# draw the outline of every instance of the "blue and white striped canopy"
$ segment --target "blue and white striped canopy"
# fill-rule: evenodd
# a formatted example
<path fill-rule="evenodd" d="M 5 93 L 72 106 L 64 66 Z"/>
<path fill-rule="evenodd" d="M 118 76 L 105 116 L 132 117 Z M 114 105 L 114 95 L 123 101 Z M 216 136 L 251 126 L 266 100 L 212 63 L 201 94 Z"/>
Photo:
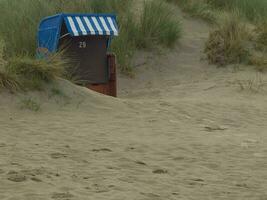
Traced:
<path fill-rule="evenodd" d="M 117 25 L 115 16 L 111 15 L 64 15 L 64 20 L 68 30 L 72 37 L 73 36 L 77 36 L 96 35 L 117 36 L 118 36 L 118 27 Z"/>
<path fill-rule="evenodd" d="M 116 15 L 110 14 L 69 14 L 61 13 L 56 15 L 47 17 L 42 20 L 39 26 L 38 35 L 38 49 L 48 49 L 49 52 L 56 52 L 59 46 L 59 42 L 62 37 L 69 34 L 74 37 L 77 36 L 85 36 L 90 35 L 101 36 L 101 35 L 109 37 L 109 44 L 113 36 L 118 36 L 118 26 L 116 20 Z M 68 34 L 65 31 L 63 36 L 61 35 L 62 31 L 62 27 L 63 23 L 66 25 Z"/>

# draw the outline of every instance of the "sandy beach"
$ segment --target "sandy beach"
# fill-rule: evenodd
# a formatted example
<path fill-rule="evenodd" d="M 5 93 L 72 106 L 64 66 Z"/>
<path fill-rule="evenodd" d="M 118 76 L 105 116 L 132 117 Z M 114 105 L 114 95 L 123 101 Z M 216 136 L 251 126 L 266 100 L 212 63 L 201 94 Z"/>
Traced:
<path fill-rule="evenodd" d="M 183 23 L 185 35 L 175 49 L 162 53 L 150 53 L 140 52 L 136 61 L 136 76 L 132 78 L 121 76 L 119 80 L 119 98 L 108 97 L 74 85 L 66 81 L 59 80 L 56 86 L 62 90 L 62 95 L 54 95 L 49 92 L 12 95 L 4 92 L 0 94 L 0 200 L 7 200 L 166 200 L 263 200 L 267 199 L 267 93 L 266 86 L 267 76 L 247 68 L 237 69 L 233 66 L 218 69 L 203 60 L 202 50 L 210 28 L 205 22 L 185 18 Z M 21 100 L 29 96 L 40 104 L 40 110 L 35 112 L 21 108 Z"/>

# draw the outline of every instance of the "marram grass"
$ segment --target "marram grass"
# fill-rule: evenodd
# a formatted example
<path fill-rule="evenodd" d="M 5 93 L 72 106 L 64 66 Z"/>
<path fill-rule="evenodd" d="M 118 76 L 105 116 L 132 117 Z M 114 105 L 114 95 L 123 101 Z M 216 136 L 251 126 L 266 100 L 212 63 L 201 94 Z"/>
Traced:
<path fill-rule="evenodd" d="M 3 89 L 5 89 L 13 92 L 20 89 L 20 85 L 18 81 L 17 82 L 16 78 L 3 71 L 0 71 L 0 90 Z"/>
<path fill-rule="evenodd" d="M 122 72 L 127 73 L 132 70 L 131 63 L 132 57 L 137 49 L 141 47 L 154 47 L 157 45 L 172 46 L 179 37 L 181 28 L 177 22 L 170 16 L 172 12 L 170 8 L 165 5 L 155 4 L 155 0 L 146 3 L 146 8 L 141 17 L 134 17 L 134 0 L 77 0 L 73 1 L 63 0 L 0 0 L 0 37 L 5 41 L 6 45 L 4 53 L 4 58 L 11 58 L 12 69 L 15 65 L 22 66 L 22 70 L 26 70 L 25 64 L 28 65 L 27 71 L 30 65 L 35 71 L 37 66 L 42 67 L 44 64 L 34 61 L 35 53 L 37 46 L 36 38 L 39 24 L 44 17 L 56 14 L 61 12 L 82 13 L 89 13 L 93 12 L 104 13 L 116 13 L 118 16 L 118 21 L 120 29 L 120 34 L 118 38 L 114 38 L 114 43 L 112 43 L 111 50 L 117 55 L 118 65 Z M 148 6 L 152 6 L 160 12 L 156 13 L 150 12 Z M 150 32 L 157 29 L 158 34 Z M 20 55 L 27 55 L 27 58 Z M 157 22 L 156 24 L 147 22 Z"/>
<path fill-rule="evenodd" d="M 225 16 L 226 17 L 217 28 L 211 31 L 207 42 L 206 41 L 205 52 L 210 63 L 215 64 L 219 66 L 224 66 L 229 64 L 242 63 L 246 63 L 249 58 L 249 53 L 248 42 L 250 38 L 249 32 L 245 24 L 240 20 L 238 15 Z"/>
<path fill-rule="evenodd" d="M 9 60 L 7 66 L 6 64 L 6 69 L 8 73 L 13 75 L 17 77 L 23 87 L 23 89 L 30 89 L 35 90 L 33 89 L 41 90 L 43 86 L 44 83 L 50 82 L 59 77 L 64 73 L 65 67 L 69 64 L 59 55 L 60 54 L 50 55 L 49 59 L 43 60 L 38 60 L 29 56 L 25 56 L 15 57 Z"/>

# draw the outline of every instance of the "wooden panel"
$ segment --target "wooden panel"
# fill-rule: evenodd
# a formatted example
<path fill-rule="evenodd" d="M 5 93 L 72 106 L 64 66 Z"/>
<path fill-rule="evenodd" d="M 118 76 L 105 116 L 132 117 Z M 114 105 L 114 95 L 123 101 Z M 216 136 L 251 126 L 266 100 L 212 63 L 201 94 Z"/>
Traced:
<path fill-rule="evenodd" d="M 117 97 L 117 83 L 116 66 L 116 62 L 115 55 L 113 54 L 108 54 L 107 57 L 109 69 L 109 82 L 106 84 L 91 84 L 87 85 L 88 88 L 94 91 L 107 95 L 115 97 Z"/>
<path fill-rule="evenodd" d="M 114 54 L 108 54 L 107 57 L 108 57 L 109 73 L 109 91 L 110 89 L 109 95 L 112 96 L 117 97 L 117 80 L 116 63 L 116 58 Z"/>
<path fill-rule="evenodd" d="M 72 68 L 70 72 L 73 76 L 78 78 L 80 80 L 85 83 L 96 84 L 102 84 L 108 83 L 108 72 L 107 55 L 106 57 L 107 51 L 107 45 L 108 37 L 102 36 L 86 36 L 72 37 L 68 35 L 62 39 L 61 38 L 59 48 L 64 49 L 64 53 L 70 62 L 70 65 L 72 65 Z"/>

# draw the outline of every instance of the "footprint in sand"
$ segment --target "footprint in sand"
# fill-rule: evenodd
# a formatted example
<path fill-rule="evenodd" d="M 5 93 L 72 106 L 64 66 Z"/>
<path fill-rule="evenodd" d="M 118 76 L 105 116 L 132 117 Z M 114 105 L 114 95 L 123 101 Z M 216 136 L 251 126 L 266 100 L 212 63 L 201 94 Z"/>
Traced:
<path fill-rule="evenodd" d="M 217 125 L 211 125 L 209 126 L 204 126 L 204 130 L 208 132 L 223 131 L 227 130 L 227 127 L 225 127 Z"/>
<path fill-rule="evenodd" d="M 51 197 L 52 199 L 59 200 L 69 200 L 73 199 L 74 195 L 73 195 L 69 193 L 53 193 Z"/>
<path fill-rule="evenodd" d="M 36 177 L 32 177 L 31 180 L 35 182 L 42 182 L 42 180 Z"/>
<path fill-rule="evenodd" d="M 153 170 L 153 173 L 156 174 L 166 174 L 169 172 L 167 170 L 161 169 L 160 169 Z"/>
<path fill-rule="evenodd" d="M 136 164 L 140 165 L 147 166 L 147 164 L 145 162 L 141 161 L 135 161 Z"/>
<path fill-rule="evenodd" d="M 56 159 L 65 158 L 68 156 L 66 154 L 60 153 L 54 153 L 50 154 L 51 158 Z"/>
<path fill-rule="evenodd" d="M 27 180 L 27 178 L 25 174 L 21 172 L 11 171 L 9 171 L 7 175 L 7 179 L 10 181 L 17 182 L 23 182 Z"/>
<path fill-rule="evenodd" d="M 17 171 L 9 171 L 7 175 L 7 179 L 14 182 L 23 182 L 29 180 L 36 182 L 42 182 L 42 178 L 47 175 L 47 174 L 46 170 L 42 168 L 40 168 L 36 169 L 25 170 Z"/>
<path fill-rule="evenodd" d="M 110 191 L 110 188 L 107 186 L 105 186 L 97 184 L 93 184 L 92 187 L 94 192 L 97 193 L 105 193 Z"/>
<path fill-rule="evenodd" d="M 0 169 L 0 174 L 4 174 L 5 171 L 2 169 Z"/>
<path fill-rule="evenodd" d="M 129 147 L 125 149 L 127 150 L 125 151 L 132 151 L 137 149 L 134 147 Z"/>
<path fill-rule="evenodd" d="M 199 186 L 200 185 L 201 186 L 206 185 L 205 180 L 200 178 L 193 178 L 195 179 L 190 179 L 190 182 L 189 180 L 188 185 L 193 186 Z"/>
<path fill-rule="evenodd" d="M 94 149 L 91 151 L 96 152 L 112 152 L 112 150 L 107 148 L 101 148 L 99 149 Z"/>
<path fill-rule="evenodd" d="M 161 196 L 153 193 L 147 193 L 141 192 L 140 194 L 144 196 L 150 198 L 148 199 L 153 199 L 153 200 L 161 198 L 159 197 Z"/>
<path fill-rule="evenodd" d="M 0 143 L 0 148 L 8 146 L 4 143 Z"/>

